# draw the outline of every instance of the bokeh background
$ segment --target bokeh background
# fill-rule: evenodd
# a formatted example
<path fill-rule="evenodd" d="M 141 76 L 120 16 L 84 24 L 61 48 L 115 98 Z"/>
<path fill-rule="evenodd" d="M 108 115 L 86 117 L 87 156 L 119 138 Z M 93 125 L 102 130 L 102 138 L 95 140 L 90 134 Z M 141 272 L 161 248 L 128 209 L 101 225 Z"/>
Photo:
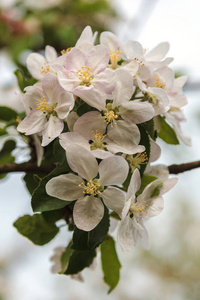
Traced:
<path fill-rule="evenodd" d="M 151 236 L 152 244 L 150 251 L 145 251 L 137 248 L 129 255 L 125 255 L 118 246 L 117 250 L 122 266 L 120 283 L 111 294 L 107 297 L 107 287 L 103 282 L 103 276 L 100 266 L 99 256 L 93 270 L 88 269 L 83 272 L 83 283 L 64 276 L 51 274 L 50 270 L 52 264 L 49 259 L 52 255 L 53 249 L 59 246 L 65 246 L 67 241 L 70 237 L 64 228 L 59 236 L 48 244 L 42 247 L 36 246 L 20 235 L 12 225 L 17 218 L 25 214 L 31 214 L 30 196 L 26 190 L 22 180 L 23 174 L 11 174 L 4 179 L 0 181 L 0 213 L 0 300 L 79 300 L 92 299 L 157 300 L 199 300 L 200 286 L 200 168 L 178 175 L 179 181 L 175 188 L 165 196 L 165 210 L 159 216 L 148 221 L 147 225 Z M 23 109 L 18 101 L 19 92 L 13 71 L 18 68 L 24 69 L 24 63 L 28 54 L 33 51 L 40 51 L 48 44 L 55 47 L 59 51 L 74 45 L 83 28 L 90 24 L 94 31 L 110 30 L 118 35 L 122 41 L 129 39 L 138 40 L 145 48 L 150 49 L 163 41 L 169 41 L 171 46 L 169 56 L 174 57 L 174 61 L 171 66 L 177 74 L 188 75 L 188 81 L 184 89 L 189 105 L 185 107 L 184 112 L 188 120 L 182 127 L 185 135 L 192 137 L 192 147 L 181 144 L 177 146 L 171 146 L 158 141 L 162 149 L 162 154 L 159 162 L 168 164 L 188 162 L 200 159 L 200 49 L 200 4 L 198 0 L 125 0 L 121 1 L 91 0 L 28 0 L 21 1 L 7 0 L 0 0 L 0 105 L 8 105 L 20 111 Z M 23 142 L 16 154 L 18 161 L 25 160 L 28 154 Z"/>

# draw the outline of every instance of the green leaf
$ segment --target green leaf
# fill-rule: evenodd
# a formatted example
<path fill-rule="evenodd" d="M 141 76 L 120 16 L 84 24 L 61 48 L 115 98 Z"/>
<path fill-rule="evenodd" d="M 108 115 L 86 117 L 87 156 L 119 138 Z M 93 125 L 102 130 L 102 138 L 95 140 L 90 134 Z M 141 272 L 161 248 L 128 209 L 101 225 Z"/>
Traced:
<path fill-rule="evenodd" d="M 108 235 L 108 237 L 101 245 L 101 257 L 102 267 L 104 275 L 104 280 L 105 282 L 110 288 L 108 292 L 109 293 L 116 287 L 119 281 L 120 277 L 120 271 L 121 265 L 118 259 L 117 254 L 115 248 L 115 243 L 112 237 Z"/>
<path fill-rule="evenodd" d="M 146 149 L 145 151 L 148 159 L 147 162 L 148 164 L 148 162 L 150 155 L 150 141 L 149 136 L 145 129 L 142 125 L 138 125 L 139 131 L 140 129 L 140 134 L 141 136 L 139 144 L 142 145 L 144 145 Z M 141 164 L 140 167 L 139 171 L 140 171 L 141 176 L 142 176 L 146 168 L 146 166 L 147 164 Z"/>
<path fill-rule="evenodd" d="M 4 128 L 0 128 L 0 136 L 3 136 L 8 134 L 8 133 Z"/>
<path fill-rule="evenodd" d="M 63 219 L 63 209 L 59 209 L 57 210 L 50 211 L 44 212 L 42 212 L 42 215 L 47 222 L 50 223 L 54 223 L 61 219 Z"/>
<path fill-rule="evenodd" d="M 58 199 L 59 198 L 52 197 L 46 193 L 46 189 L 45 188 L 48 181 L 52 178 L 61 174 L 66 173 L 66 169 L 61 167 L 56 167 L 50 174 L 46 176 L 40 181 L 39 185 L 33 193 L 32 198 L 32 203 L 31 201 L 33 211 L 36 212 L 42 212 L 54 210 L 62 208 L 66 206 L 71 202 Z"/>
<path fill-rule="evenodd" d="M 28 77 L 25 77 L 21 70 L 18 69 L 14 71 L 14 73 L 17 78 L 18 84 L 21 91 L 23 91 L 26 86 L 29 86 L 34 84 L 38 81 L 32 77 L 26 78 Z"/>
<path fill-rule="evenodd" d="M 88 267 L 92 264 L 93 260 L 96 255 L 96 251 L 95 250 L 83 251 L 79 251 L 73 250 L 73 251 L 69 259 L 69 262 L 67 270 L 65 272 L 66 275 L 71 275 L 76 274 L 83 270 L 84 268 Z"/>
<path fill-rule="evenodd" d="M 157 178 L 157 177 L 144 174 L 143 175 L 143 176 L 141 180 L 141 184 L 140 188 L 136 194 L 136 195 L 140 195 L 148 184 L 149 184 L 159 178 Z"/>
<path fill-rule="evenodd" d="M 78 228 L 76 226 L 73 234 L 73 240 L 72 249 L 79 251 L 83 251 L 90 250 L 88 246 L 88 232 L 81 230 Z"/>
<path fill-rule="evenodd" d="M 71 248 L 72 244 L 72 241 L 70 241 L 70 242 L 63 253 L 61 257 L 61 263 L 62 269 L 59 273 L 59 274 L 63 274 L 65 273 L 67 269 L 69 264 L 69 260 L 71 255 L 73 251 Z"/>
<path fill-rule="evenodd" d="M 157 133 L 154 128 L 154 120 L 152 117 L 152 119 L 146 122 L 145 122 L 142 124 L 146 131 L 154 141 L 155 139 L 156 141 Z"/>
<path fill-rule="evenodd" d="M 179 144 L 179 141 L 173 128 L 166 122 L 164 117 L 158 116 L 160 123 L 160 131 L 158 133 L 158 137 L 159 137 L 168 144 L 172 144 L 175 145 Z"/>
<path fill-rule="evenodd" d="M 101 221 L 92 231 L 88 232 L 88 246 L 91 248 L 95 248 L 97 247 L 106 239 L 110 224 L 109 215 L 109 213 L 107 207 L 104 207 L 104 215 Z"/>
<path fill-rule="evenodd" d="M 28 215 L 21 217 L 14 223 L 14 225 L 17 229 L 19 233 L 26 237 L 34 243 L 34 244 L 39 245 L 43 245 L 47 243 L 53 239 L 59 231 L 59 229 L 55 224 L 49 223 L 44 219 L 43 215 L 39 214 L 36 214 L 32 216 Z"/>
<path fill-rule="evenodd" d="M 17 115 L 18 115 L 16 111 L 10 108 L 4 106 L 0 106 L 0 120 L 5 122 L 9 122 L 17 119 Z"/>
<path fill-rule="evenodd" d="M 15 161 L 15 157 L 11 155 L 11 152 L 15 149 L 16 145 L 16 142 L 12 140 L 7 140 L 4 144 L 2 150 L 0 152 L 0 164 L 2 164 L 11 163 Z M 0 179 L 2 179 L 8 174 L 0 174 Z"/>
<path fill-rule="evenodd" d="M 23 179 L 25 182 L 27 188 L 31 196 L 33 193 L 33 192 L 38 186 L 41 179 L 40 177 L 40 180 L 37 180 L 39 177 L 40 175 L 41 177 L 45 175 L 43 174 L 39 174 L 39 176 L 38 176 L 36 180 L 36 178 L 36 174 L 27 173 L 23 178 Z"/>
<path fill-rule="evenodd" d="M 153 191 L 150 197 L 152 198 L 155 197 L 159 196 L 161 187 L 163 186 L 163 183 L 162 182 L 158 184 Z"/>

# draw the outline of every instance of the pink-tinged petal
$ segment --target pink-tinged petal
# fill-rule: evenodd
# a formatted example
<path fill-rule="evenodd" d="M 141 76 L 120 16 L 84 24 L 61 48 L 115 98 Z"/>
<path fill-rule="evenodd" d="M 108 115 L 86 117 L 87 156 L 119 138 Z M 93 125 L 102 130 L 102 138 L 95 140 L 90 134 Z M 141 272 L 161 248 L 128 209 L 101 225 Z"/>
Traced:
<path fill-rule="evenodd" d="M 87 140 L 77 133 L 75 132 L 69 132 L 65 133 L 62 133 L 59 137 L 59 141 L 62 147 L 66 150 L 72 144 L 77 144 L 81 146 L 82 146 L 88 150 L 90 150 L 90 145 Z"/>
<path fill-rule="evenodd" d="M 70 72 L 66 73 L 66 71 L 60 72 L 62 71 L 58 71 L 57 76 L 59 83 L 61 86 L 61 87 L 67 91 L 72 92 L 76 86 L 79 86 L 80 82 L 80 80 L 78 78 L 77 73 L 73 72 Z"/>
<path fill-rule="evenodd" d="M 99 184 L 104 186 L 122 184 L 125 180 L 128 174 L 129 168 L 127 161 L 123 158 L 119 156 L 113 156 L 102 160 L 102 161 L 99 165 L 99 173 L 100 177 L 99 180 Z"/>
<path fill-rule="evenodd" d="M 153 98 L 156 98 L 156 102 L 153 106 L 155 111 L 155 116 L 161 114 L 162 114 L 168 111 L 169 107 L 169 99 L 168 99 L 166 91 L 162 89 L 158 88 L 151 88 L 152 92 Z"/>
<path fill-rule="evenodd" d="M 124 51 L 127 58 L 128 59 L 134 59 L 136 58 L 142 60 L 143 58 L 143 50 L 142 46 L 139 42 L 131 40 L 129 40 L 123 44 Z"/>
<path fill-rule="evenodd" d="M 69 129 L 69 131 L 74 131 L 74 125 L 79 118 L 78 114 L 76 113 L 77 112 L 71 111 L 67 117 L 65 121 L 66 121 Z"/>
<path fill-rule="evenodd" d="M 109 53 L 106 47 L 102 45 L 96 45 L 98 46 L 94 46 L 90 52 L 88 53 L 87 62 L 87 66 L 91 68 L 91 71 L 93 75 L 95 75 L 105 70 L 109 62 Z"/>
<path fill-rule="evenodd" d="M 145 55 L 145 59 L 148 61 L 158 61 L 164 58 L 168 52 L 170 46 L 168 42 L 163 42 L 161 43 L 154 48 Z"/>
<path fill-rule="evenodd" d="M 135 244 L 135 245 L 147 250 L 150 249 L 150 241 L 149 234 L 145 226 L 144 225 L 142 218 L 137 218 L 137 220 L 134 216 L 132 220 L 133 230 L 133 236 Z"/>
<path fill-rule="evenodd" d="M 73 174 L 63 174 L 65 175 L 60 175 L 51 179 L 51 180 L 47 182 L 46 186 L 46 190 L 47 194 L 53 197 L 55 197 L 62 200 L 69 201 L 73 201 L 79 199 L 83 197 L 83 188 L 84 187 L 80 186 L 83 181 L 84 180 L 80 177 Z"/>
<path fill-rule="evenodd" d="M 57 103 L 57 99 L 60 94 L 63 93 L 64 93 L 64 91 L 61 86 L 60 86 L 58 81 L 57 76 L 51 73 L 48 74 L 47 73 L 42 82 L 42 86 L 43 90 L 47 97 L 49 101 L 53 104 L 53 103 Z"/>
<path fill-rule="evenodd" d="M 58 56 L 56 50 L 52 47 L 48 45 L 45 47 L 45 55 L 48 62 L 52 62 L 52 61 L 56 60 L 57 56 Z"/>
<path fill-rule="evenodd" d="M 121 48 L 121 43 L 116 35 L 111 32 L 107 31 L 103 32 L 102 32 L 100 36 L 100 43 L 108 48 L 109 51 L 116 50 L 122 49 Z"/>
<path fill-rule="evenodd" d="M 57 114 L 60 119 L 64 119 L 67 118 L 68 115 L 71 110 L 73 109 L 74 105 L 74 98 L 72 94 L 72 93 L 64 91 L 60 94 L 57 97 L 57 105 L 55 109 L 55 110 Z"/>
<path fill-rule="evenodd" d="M 63 130 L 64 126 L 64 122 L 55 116 L 51 115 L 47 123 L 46 123 L 42 132 L 42 145 L 43 147 L 46 146 L 57 137 L 58 137 Z"/>
<path fill-rule="evenodd" d="M 150 103 L 144 102 L 134 101 L 130 101 L 126 103 L 123 103 L 121 107 L 119 112 L 120 114 L 124 120 L 131 123 L 138 124 L 145 122 L 153 118 L 154 116 L 154 110 Z"/>
<path fill-rule="evenodd" d="M 129 253 L 132 251 L 133 247 L 133 236 L 132 232 L 133 228 L 132 224 L 132 220 L 128 214 L 127 216 L 124 220 L 120 222 L 118 229 L 117 236 L 117 240 L 120 245 L 122 249 L 125 253 Z"/>
<path fill-rule="evenodd" d="M 149 199 L 146 201 L 146 205 L 148 205 L 149 206 L 145 209 L 145 213 L 144 215 L 145 219 L 159 215 L 163 210 L 164 208 L 164 201 L 163 197 L 159 196 L 158 197 L 154 197 Z"/>
<path fill-rule="evenodd" d="M 87 139 L 91 139 L 94 137 L 94 133 L 96 133 L 96 131 L 101 134 L 104 134 L 106 129 L 106 125 L 104 117 L 102 117 L 100 113 L 96 111 L 93 111 L 86 113 L 79 118 L 74 125 L 74 131 L 78 133 Z"/>
<path fill-rule="evenodd" d="M 116 79 L 116 86 L 114 91 L 113 94 L 114 101 L 113 102 L 113 107 L 118 106 L 123 102 L 125 101 L 125 102 L 129 101 L 133 93 L 133 78 L 130 73 L 125 70 L 121 69 L 119 69 L 115 71 Z"/>
<path fill-rule="evenodd" d="M 106 94 L 110 94 L 113 92 L 116 85 L 116 80 L 115 73 L 113 70 L 107 69 L 106 70 L 102 72 L 97 74 L 92 82 L 94 88 Z"/>
<path fill-rule="evenodd" d="M 128 145 L 122 146 L 118 144 L 113 142 L 110 140 L 107 145 L 106 148 L 107 146 L 108 151 L 112 152 L 113 153 L 119 153 L 121 152 L 127 154 L 131 154 L 129 155 L 133 154 L 140 153 L 145 151 L 145 147 L 141 145 L 135 146 L 137 145 L 134 145 L 130 147 L 130 145 Z"/>
<path fill-rule="evenodd" d="M 104 206 L 102 202 L 99 198 L 95 198 L 92 194 L 91 196 L 87 196 L 77 201 L 76 202 L 73 209 L 73 215 L 74 221 L 77 227 L 82 230 L 86 231 L 90 231 L 96 227 L 102 219 L 104 214 Z"/>
<path fill-rule="evenodd" d="M 25 110 L 27 114 L 31 112 L 31 109 L 35 110 L 37 107 L 37 101 L 41 99 L 44 95 L 42 88 L 37 85 L 33 85 L 35 86 L 29 86 L 24 89 L 25 93 L 22 93 L 22 99 L 25 109 Z"/>
<path fill-rule="evenodd" d="M 66 56 L 65 64 L 65 68 L 67 71 L 71 71 L 76 72 L 80 69 L 81 69 L 82 66 L 86 66 L 87 57 L 86 56 L 80 49 L 76 48 L 72 48 L 68 54 Z"/>
<path fill-rule="evenodd" d="M 77 41 L 75 46 L 78 47 L 83 43 L 86 42 L 93 44 L 95 41 L 97 34 L 97 32 L 94 33 L 94 35 L 90 26 L 86 26 L 82 32 L 78 40 Z"/>
<path fill-rule="evenodd" d="M 21 121 L 17 128 L 18 131 L 27 134 L 25 135 L 29 135 L 41 132 L 43 129 L 47 121 L 45 114 L 43 114 L 43 112 L 39 110 L 33 110 Z"/>
<path fill-rule="evenodd" d="M 121 69 L 125 70 L 129 72 L 131 76 L 135 76 L 138 71 L 139 67 L 139 65 L 137 61 L 134 60 L 127 63 L 128 62 L 125 62 L 123 63 L 120 68 Z M 141 70 L 140 73 L 141 75 Z"/>
<path fill-rule="evenodd" d="M 127 199 L 131 198 L 134 199 L 135 199 L 135 195 L 138 190 L 139 190 L 141 183 L 140 173 L 138 169 L 135 169 L 135 170 L 132 175 L 129 185 L 127 193 Z"/>
<path fill-rule="evenodd" d="M 177 184 L 178 180 L 178 178 L 170 178 L 172 179 L 168 179 L 164 181 L 162 186 L 160 190 L 160 195 L 162 195 L 166 193 L 170 190 Z"/>
<path fill-rule="evenodd" d="M 100 149 L 95 149 L 97 150 L 92 150 L 91 154 L 95 156 L 94 157 L 101 159 L 103 159 L 113 156 L 113 154 L 107 151 L 102 150 Z"/>
<path fill-rule="evenodd" d="M 95 178 L 98 173 L 98 164 L 95 158 L 90 152 L 83 147 L 75 144 L 70 146 L 66 148 L 67 160 L 69 165 L 72 170 L 77 173 L 83 178 L 87 179 L 88 181 L 93 179 L 94 178 Z"/>
<path fill-rule="evenodd" d="M 151 149 L 150 153 L 149 162 L 153 162 L 155 161 L 160 157 L 161 153 L 161 149 L 159 145 L 152 140 L 150 140 L 150 151 Z"/>
<path fill-rule="evenodd" d="M 29 71 L 33 77 L 39 80 L 43 78 L 44 76 L 41 72 L 41 68 L 46 62 L 46 60 L 44 56 L 38 53 L 31 53 L 28 57 L 26 61 L 27 67 Z"/>
<path fill-rule="evenodd" d="M 123 120 L 120 120 L 116 122 L 118 124 L 112 126 L 113 125 L 109 125 L 108 128 L 108 135 L 109 139 L 125 149 L 130 150 L 132 151 L 135 146 L 137 146 L 140 140 L 140 133 L 138 127 L 134 124 L 128 123 Z"/>
<path fill-rule="evenodd" d="M 119 216 L 121 218 L 123 207 L 124 209 L 125 201 L 125 193 L 122 191 L 116 188 L 110 188 L 109 187 L 101 193 L 101 198 L 102 196 L 105 205 L 110 209 L 116 212 Z"/>
<path fill-rule="evenodd" d="M 166 66 L 165 65 L 164 67 L 157 69 L 154 74 L 159 76 L 162 80 L 165 83 L 166 87 L 167 90 L 171 88 L 172 88 L 174 80 L 174 73 L 172 69 Z"/>
<path fill-rule="evenodd" d="M 81 86 L 77 86 L 73 91 L 73 94 L 79 97 L 83 100 L 88 104 L 93 107 L 94 107 L 100 111 L 101 111 L 105 108 L 106 100 L 107 99 L 106 94 L 102 91 L 94 88 L 94 86 L 88 86 L 90 87 L 83 86 L 79 85 Z"/>

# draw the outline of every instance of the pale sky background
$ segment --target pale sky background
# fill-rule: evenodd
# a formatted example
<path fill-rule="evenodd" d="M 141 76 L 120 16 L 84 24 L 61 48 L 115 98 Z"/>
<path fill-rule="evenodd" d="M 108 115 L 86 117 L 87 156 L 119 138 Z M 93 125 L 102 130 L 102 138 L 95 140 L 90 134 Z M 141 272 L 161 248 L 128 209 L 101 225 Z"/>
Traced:
<path fill-rule="evenodd" d="M 21 174 L 8 175 L 6 180 L 0 182 L 1 194 L 1 208 L 0 249 L 0 261 L 7 260 L 10 266 L 0 278 L 0 288 L 5 290 L 8 296 L 4 300 L 60 300 L 105 299 L 114 300 L 122 299 L 175 300 L 182 300 L 180 291 L 175 286 L 168 298 L 162 294 L 162 285 L 157 278 L 152 277 L 147 271 L 141 269 L 133 260 L 141 250 L 135 249 L 134 253 L 127 256 L 123 254 L 118 247 L 118 251 L 122 265 L 121 280 L 115 291 L 110 295 L 106 296 L 107 288 L 103 282 L 100 267 L 93 271 L 88 270 L 84 271 L 85 283 L 74 281 L 67 277 L 51 274 L 49 258 L 52 254 L 53 248 L 65 245 L 65 231 L 53 241 L 43 247 L 35 246 L 17 233 L 12 224 L 18 217 L 31 212 L 29 195 L 24 188 Z M 114 0 L 114 5 L 118 7 L 124 17 L 124 21 L 119 23 L 117 27 L 113 29 L 123 41 L 130 39 L 136 39 L 146 48 L 151 49 L 164 40 L 171 44 L 169 55 L 174 57 L 174 61 L 170 66 L 177 70 L 181 70 L 189 76 L 189 82 L 200 82 L 200 2 L 196 0 L 122 0 Z M 200 169 L 179 175 L 179 183 L 165 198 L 165 209 L 161 215 L 149 221 L 147 225 L 152 239 L 152 251 L 162 251 L 164 243 L 163 237 L 168 242 L 167 246 L 171 244 L 170 237 L 173 228 L 170 221 L 178 212 L 181 199 L 190 201 L 194 217 L 199 219 L 200 202 L 198 189 L 200 182 Z M 186 135 L 192 137 L 192 148 L 182 144 L 178 146 L 167 146 L 160 142 L 163 152 L 160 161 L 169 164 L 200 160 L 199 150 L 200 146 L 199 132 L 200 124 L 196 117 L 196 111 L 200 112 L 200 88 L 195 91 L 187 91 L 188 100 L 189 104 L 184 110 L 188 120 L 183 129 Z M 8 83 L 12 77 L 13 66 L 6 65 L 0 60 L 4 73 L 0 75 L 0 87 Z M 130 269 L 130 260 L 133 265 Z M 152 3 L 152 8 L 147 4 Z M 0 5 L 4 1 L 0 0 Z"/>

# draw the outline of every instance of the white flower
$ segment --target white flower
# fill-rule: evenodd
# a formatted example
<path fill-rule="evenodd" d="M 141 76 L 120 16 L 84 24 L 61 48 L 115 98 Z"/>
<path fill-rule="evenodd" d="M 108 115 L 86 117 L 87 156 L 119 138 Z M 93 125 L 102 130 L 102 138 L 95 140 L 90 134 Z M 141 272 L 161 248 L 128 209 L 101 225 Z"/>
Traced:
<path fill-rule="evenodd" d="M 98 109 L 102 107 L 108 97 L 112 92 L 115 86 L 114 79 L 114 73 L 110 70 L 107 69 L 109 59 L 109 55 L 107 49 L 103 46 L 100 45 L 96 46 L 92 46 L 89 52 L 85 51 L 75 47 L 66 55 L 64 66 L 60 64 L 55 64 L 54 67 L 58 73 L 58 79 L 61 86 L 66 90 L 81 98 L 82 99 L 91 106 Z"/>
<path fill-rule="evenodd" d="M 45 56 L 41 55 L 43 54 L 35 53 L 31 53 L 28 57 L 26 61 L 27 65 L 27 67 L 29 71 L 33 77 L 39 80 L 43 79 L 44 75 L 50 72 L 55 73 L 55 72 L 52 66 L 52 62 L 54 62 L 57 58 L 57 54 L 56 50 L 52 47 L 50 46 L 46 46 L 45 51 Z"/>
<path fill-rule="evenodd" d="M 25 106 L 29 105 L 31 109 L 30 111 L 23 121 L 21 121 L 17 128 L 17 130 L 28 135 L 37 133 L 42 136 L 42 146 L 46 146 L 59 135 L 62 131 L 64 127 L 63 119 L 65 119 L 74 105 L 74 99 L 72 94 L 67 92 L 61 88 L 59 84 L 55 75 L 51 74 L 47 74 L 43 80 L 41 88 L 38 84 L 32 87 L 27 89 L 27 91 L 24 95 L 24 100 Z"/>
<path fill-rule="evenodd" d="M 72 145 L 67 148 L 67 160 L 70 168 L 79 175 L 69 174 L 61 175 L 50 180 L 45 187 L 48 194 L 62 200 L 71 201 L 77 200 L 75 203 L 73 210 L 73 216 L 75 224 L 78 228 L 86 231 L 90 231 L 97 226 L 103 217 L 104 213 L 104 207 L 103 202 L 108 208 L 117 212 L 120 217 L 124 206 L 125 197 L 124 192 L 114 187 L 110 187 L 110 185 L 121 185 L 125 180 L 128 174 L 128 170 L 129 168 L 127 163 L 121 156 L 115 156 L 109 157 L 101 161 L 99 165 L 93 155 L 83 147 L 75 145 Z"/>
<path fill-rule="evenodd" d="M 164 180 L 163 182 L 159 179 L 154 181 L 147 185 L 142 193 L 137 198 L 135 194 L 139 190 L 141 182 L 140 174 L 137 168 L 132 175 L 131 179 L 127 193 L 126 199 L 126 203 L 124 209 L 122 213 L 122 220 L 119 225 L 118 232 L 118 241 L 122 248 L 125 253 L 127 253 L 131 251 L 134 244 L 148 250 L 150 244 L 148 232 L 144 224 L 143 220 L 157 215 L 162 211 L 164 207 L 164 203 L 162 195 L 169 191 L 177 182 L 176 178 Z"/>

